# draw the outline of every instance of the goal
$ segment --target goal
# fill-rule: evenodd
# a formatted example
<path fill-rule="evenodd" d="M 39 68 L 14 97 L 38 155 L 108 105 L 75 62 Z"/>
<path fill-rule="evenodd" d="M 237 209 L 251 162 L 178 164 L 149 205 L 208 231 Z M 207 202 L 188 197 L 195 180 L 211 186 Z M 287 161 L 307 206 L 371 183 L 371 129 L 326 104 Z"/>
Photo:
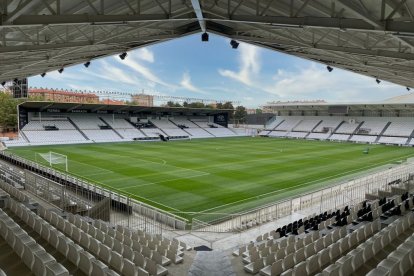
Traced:
<path fill-rule="evenodd" d="M 55 166 L 56 167 L 59 165 L 63 164 L 64 166 L 64 170 L 67 171 L 68 171 L 68 160 L 66 155 L 61 154 L 50 151 L 51 152 L 45 153 L 36 153 L 36 162 L 46 161 L 49 166 L 51 167 Z"/>

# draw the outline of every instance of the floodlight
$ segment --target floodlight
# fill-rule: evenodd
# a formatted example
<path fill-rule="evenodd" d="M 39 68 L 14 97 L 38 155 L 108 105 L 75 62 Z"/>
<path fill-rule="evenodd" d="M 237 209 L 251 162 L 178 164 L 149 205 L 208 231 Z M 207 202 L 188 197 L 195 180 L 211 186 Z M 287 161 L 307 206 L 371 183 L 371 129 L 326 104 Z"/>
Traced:
<path fill-rule="evenodd" d="M 5 81 L 4 81 L 0 84 L 4 87 L 6 83 Z"/>
<path fill-rule="evenodd" d="M 45 72 L 41 74 L 41 77 L 45 77 L 46 73 Z"/>
<path fill-rule="evenodd" d="M 125 52 L 121 54 L 120 53 L 119 57 L 122 61 L 123 60 L 127 57 L 127 53 Z"/>
<path fill-rule="evenodd" d="M 333 70 L 333 68 L 328 65 L 327 67 L 326 67 L 329 72 L 332 72 Z"/>
<path fill-rule="evenodd" d="M 377 77 L 376 80 L 377 84 L 380 84 L 381 80 L 380 81 Z"/>
<path fill-rule="evenodd" d="M 57 71 L 61 74 L 64 70 L 64 68 L 62 68 Z"/>
<path fill-rule="evenodd" d="M 406 87 L 407 91 L 410 91 L 410 87 Z"/>
<path fill-rule="evenodd" d="M 235 40 L 231 40 L 230 42 L 230 46 L 231 45 L 233 49 L 237 49 L 239 45 L 239 43 Z"/>
<path fill-rule="evenodd" d="M 88 62 L 84 63 L 84 65 L 87 69 L 91 63 L 90 61 L 86 61 Z"/>
<path fill-rule="evenodd" d="M 209 41 L 209 37 L 208 33 L 204 33 L 201 35 L 201 39 L 204 43 L 205 42 Z"/>

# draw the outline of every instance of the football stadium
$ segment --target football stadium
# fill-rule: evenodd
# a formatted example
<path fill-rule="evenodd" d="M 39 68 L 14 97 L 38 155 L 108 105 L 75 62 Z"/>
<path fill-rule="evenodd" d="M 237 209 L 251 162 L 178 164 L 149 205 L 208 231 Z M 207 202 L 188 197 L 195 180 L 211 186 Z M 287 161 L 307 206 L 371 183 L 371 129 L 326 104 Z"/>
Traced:
<path fill-rule="evenodd" d="M 267 101 L 259 112 L 248 113 L 238 102 L 166 95 L 135 94 L 93 91 L 72 91 L 29 87 L 29 78 L 39 75 L 43 78 L 55 71 L 62 74 L 67 67 L 82 64 L 86 68 L 99 59 L 116 55 L 123 61 L 132 50 L 195 34 L 204 42 L 209 42 L 209 34 L 227 37 L 233 50 L 245 43 L 321 63 L 329 74 L 336 68 L 367 76 L 379 85 L 383 81 L 398 84 L 409 92 L 414 85 L 414 0 L 351 1 L 255 0 L 227 1 L 129 0 L 23 1 L 0 1 L 0 79 L 2 86 L 0 112 L 0 195 L 0 275 L 124 275 L 128 276 L 155 275 L 261 275 L 265 276 L 312 275 L 414 275 L 414 96 L 410 93 L 379 101 L 338 103 L 314 100 Z M 190 82 L 189 77 L 182 83 L 191 90 L 200 92 Z M 158 100 L 169 101 L 165 104 L 155 104 Z"/>

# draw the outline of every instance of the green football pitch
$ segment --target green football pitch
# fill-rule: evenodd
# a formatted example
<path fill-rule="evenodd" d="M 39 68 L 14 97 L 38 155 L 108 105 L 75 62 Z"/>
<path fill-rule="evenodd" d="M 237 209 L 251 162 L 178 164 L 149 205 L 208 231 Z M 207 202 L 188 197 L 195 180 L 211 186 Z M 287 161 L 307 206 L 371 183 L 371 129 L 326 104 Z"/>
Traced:
<path fill-rule="evenodd" d="M 114 143 L 44 146 L 14 148 L 10 151 L 22 157 L 40 162 L 38 153 L 54 152 L 67 155 L 68 159 L 69 173 L 132 197 L 152 205 L 188 218 L 199 213 L 211 213 L 238 212 L 320 188 L 339 180 L 389 164 L 404 160 L 414 155 L 414 148 L 390 146 L 296 140 L 242 137 L 237 138 L 196 139 L 183 141 Z M 363 153 L 369 146 L 369 154 Z M 64 169 L 63 165 L 57 168 Z"/>

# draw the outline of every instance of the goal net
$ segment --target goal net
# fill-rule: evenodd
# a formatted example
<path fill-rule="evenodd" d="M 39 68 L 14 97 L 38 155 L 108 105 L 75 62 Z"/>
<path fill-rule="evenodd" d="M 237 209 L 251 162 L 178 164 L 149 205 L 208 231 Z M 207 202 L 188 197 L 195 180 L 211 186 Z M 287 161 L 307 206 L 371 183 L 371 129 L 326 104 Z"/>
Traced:
<path fill-rule="evenodd" d="M 55 166 L 56 167 L 60 167 L 66 171 L 68 171 L 68 163 L 67 156 L 65 155 L 53 152 L 49 151 L 51 152 L 45 153 L 36 153 L 36 161 L 40 163 L 44 163 L 45 162 L 51 167 Z"/>

